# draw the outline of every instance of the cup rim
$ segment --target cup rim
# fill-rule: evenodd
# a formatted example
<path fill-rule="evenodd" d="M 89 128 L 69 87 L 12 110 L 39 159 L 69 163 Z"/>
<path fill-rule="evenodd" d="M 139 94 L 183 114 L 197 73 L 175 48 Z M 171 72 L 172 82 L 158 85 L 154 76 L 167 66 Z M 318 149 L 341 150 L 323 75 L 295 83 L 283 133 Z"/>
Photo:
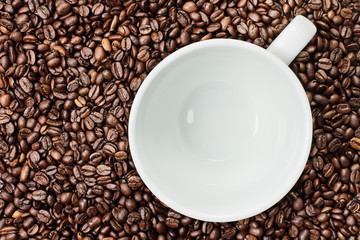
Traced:
<path fill-rule="evenodd" d="M 293 187 L 298 180 L 302 173 L 306 164 L 310 151 L 312 140 L 313 131 L 311 110 L 306 93 L 300 81 L 288 66 L 279 58 L 265 49 L 253 44 L 241 40 L 229 39 L 210 39 L 203 41 L 193 43 L 178 50 L 171 54 L 159 63 L 148 75 L 138 90 L 134 100 L 130 111 L 128 127 L 128 136 L 129 146 L 133 161 L 138 172 L 145 185 L 150 189 L 159 200 L 169 207 L 180 213 L 190 217 L 204 221 L 223 222 L 230 222 L 251 217 L 268 209 L 274 205 L 284 197 Z M 275 194 L 271 198 L 267 198 L 261 206 L 256 206 L 245 214 L 240 212 L 236 212 L 232 214 L 222 215 L 215 215 L 199 213 L 195 210 L 189 209 L 168 198 L 166 193 L 161 190 L 152 182 L 151 178 L 143 167 L 142 163 L 136 143 L 135 135 L 136 129 L 135 123 L 138 115 L 138 111 L 145 94 L 156 78 L 156 76 L 180 57 L 200 48 L 217 47 L 231 45 L 237 47 L 241 46 L 257 53 L 264 55 L 269 58 L 285 71 L 291 82 L 299 93 L 301 105 L 303 105 L 305 110 L 304 115 L 306 115 L 307 121 L 305 124 L 305 138 L 307 142 L 303 143 L 302 151 L 298 158 L 302 163 L 293 175 L 289 175 L 283 185 L 278 188 L 282 189 Z"/>

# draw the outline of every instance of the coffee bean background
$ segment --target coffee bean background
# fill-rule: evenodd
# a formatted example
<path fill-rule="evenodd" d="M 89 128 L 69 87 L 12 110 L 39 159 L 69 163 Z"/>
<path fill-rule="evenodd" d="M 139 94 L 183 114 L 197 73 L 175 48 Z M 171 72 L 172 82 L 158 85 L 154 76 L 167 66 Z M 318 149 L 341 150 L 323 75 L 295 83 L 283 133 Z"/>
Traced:
<path fill-rule="evenodd" d="M 135 240 L 140 239 L 302 239 L 359 239 L 360 207 L 360 156 L 360 64 L 360 3 L 356 0 L 200 0 L 188 2 L 177 0 L 0 0 L 0 240 L 23 239 L 107 239 Z M 163 205 L 144 185 L 134 167 L 129 150 L 127 134 L 129 111 L 137 91 L 147 75 L 159 62 L 175 50 L 193 42 L 214 38 L 232 38 L 244 40 L 266 48 L 295 15 L 304 15 L 314 22 L 318 29 L 317 34 L 290 66 L 305 87 L 312 108 L 314 135 L 310 156 L 303 173 L 296 185 L 279 203 L 255 217 L 231 223 L 215 223 L 198 221 L 177 213 Z"/>

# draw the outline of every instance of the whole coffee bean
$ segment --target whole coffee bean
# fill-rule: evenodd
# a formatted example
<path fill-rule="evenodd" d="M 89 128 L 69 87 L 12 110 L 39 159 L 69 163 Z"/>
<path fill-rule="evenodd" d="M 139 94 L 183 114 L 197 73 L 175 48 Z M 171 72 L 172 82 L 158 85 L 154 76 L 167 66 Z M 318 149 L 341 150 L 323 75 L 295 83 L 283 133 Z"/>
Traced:
<path fill-rule="evenodd" d="M 360 138 L 355 137 L 353 138 L 349 141 L 351 147 L 355 149 L 356 150 L 360 150 Z"/>
<path fill-rule="evenodd" d="M 194 2 L 190 1 L 186 2 L 183 6 L 182 9 L 187 12 L 190 13 L 197 11 L 198 7 L 197 6 Z"/>
<path fill-rule="evenodd" d="M 46 199 L 47 195 L 45 191 L 41 190 L 35 190 L 32 194 L 32 198 L 37 201 L 41 201 Z"/>
<path fill-rule="evenodd" d="M 342 58 L 338 64 L 339 72 L 343 74 L 345 74 L 349 71 L 351 64 L 350 59 L 346 58 L 343 58 L 343 60 Z"/>
<path fill-rule="evenodd" d="M 45 210 L 42 209 L 38 211 L 37 216 L 38 217 L 36 217 L 38 221 L 44 223 L 48 223 L 51 218 L 51 216 L 49 212 Z"/>
<path fill-rule="evenodd" d="M 339 63 L 340 59 L 341 60 L 343 53 L 341 49 L 340 48 L 336 48 L 334 49 L 333 49 L 330 55 L 330 60 L 335 64 Z"/>
<path fill-rule="evenodd" d="M 111 44 L 108 38 L 103 38 L 101 44 L 102 42 L 102 46 L 105 51 L 110 52 L 112 50 L 111 45 Z"/>
<path fill-rule="evenodd" d="M 295 211 L 299 211 L 303 209 L 304 205 L 304 203 L 302 199 L 300 198 L 296 198 L 293 203 L 292 206 Z"/>
<path fill-rule="evenodd" d="M 35 172 L 34 181 L 36 182 L 40 185 L 41 185 L 45 186 L 48 185 L 50 180 L 49 179 L 47 175 L 43 172 L 37 172 L 36 174 Z"/>
<path fill-rule="evenodd" d="M 331 60 L 327 58 L 322 58 L 318 60 L 318 67 L 324 70 L 330 70 L 332 66 Z"/>
<path fill-rule="evenodd" d="M 95 4 L 92 8 L 92 13 L 95 15 L 99 15 L 103 12 L 105 8 L 103 4 L 99 3 Z"/>
<path fill-rule="evenodd" d="M 350 19 L 352 16 L 352 10 L 349 8 L 343 8 L 340 13 L 340 16 L 346 19 Z"/>
<path fill-rule="evenodd" d="M 180 223 L 178 219 L 172 218 L 167 218 L 166 221 L 166 226 L 170 228 L 178 228 Z"/>
<path fill-rule="evenodd" d="M 122 66 L 120 62 L 116 62 L 112 64 L 111 67 L 111 71 L 113 75 L 116 79 L 121 79 L 123 76 L 123 70 Z"/>
<path fill-rule="evenodd" d="M 45 26 L 44 27 L 44 37 L 48 40 L 54 40 L 56 36 L 56 32 L 53 26 L 51 25 L 47 25 Z M 60 46 L 55 46 L 57 47 L 52 48 L 58 51 L 63 56 L 65 56 L 65 49 Z"/>
<path fill-rule="evenodd" d="M 176 17 L 178 22 L 182 27 L 186 27 L 190 22 L 190 18 L 186 12 L 181 10 L 177 12 Z"/>
<path fill-rule="evenodd" d="M 327 142 L 326 138 L 324 134 L 321 134 L 317 136 L 316 139 L 316 145 L 318 149 L 324 149 L 326 147 L 327 143 Z"/>
<path fill-rule="evenodd" d="M 345 114 L 350 112 L 351 110 L 351 106 L 349 104 L 345 103 L 343 104 L 338 104 L 336 108 L 339 113 Z"/>
<path fill-rule="evenodd" d="M 93 166 L 89 165 L 85 165 L 81 167 L 81 173 L 85 176 L 91 176 L 95 175 L 96 171 L 96 168 Z"/>
<path fill-rule="evenodd" d="M 0 98 L 0 104 L 4 107 L 8 107 L 10 105 L 11 101 L 11 96 L 8 94 L 3 94 Z"/>
<path fill-rule="evenodd" d="M 103 48 L 99 46 L 100 47 L 96 47 L 95 49 L 94 56 L 95 60 L 100 61 L 104 59 L 105 57 L 105 52 Z"/>
<path fill-rule="evenodd" d="M 50 12 L 48 8 L 44 5 L 42 7 L 41 5 L 38 9 L 37 7 L 37 14 L 40 18 L 45 19 L 49 18 L 50 16 Z"/>
<path fill-rule="evenodd" d="M 85 5 L 82 5 L 80 6 L 78 12 L 79 10 L 79 15 L 83 17 L 87 17 L 90 13 L 90 11 L 89 7 Z"/>
<path fill-rule="evenodd" d="M 94 228 L 95 228 L 100 225 L 101 221 L 100 217 L 96 216 L 94 217 L 92 217 L 88 222 L 89 227 L 93 229 Z"/>
<path fill-rule="evenodd" d="M 33 88 L 33 84 L 25 77 L 22 77 L 21 79 L 20 77 L 19 84 L 21 88 L 24 92 L 29 93 L 31 92 Z"/>
<path fill-rule="evenodd" d="M 329 152 L 333 152 L 337 151 L 340 147 L 341 145 L 341 141 L 337 138 L 334 139 L 330 142 L 328 146 Z"/>
<path fill-rule="evenodd" d="M 93 53 L 93 52 L 90 48 L 86 47 L 83 47 L 81 50 L 81 54 L 82 58 L 86 59 L 90 59 L 92 57 Z"/>
<path fill-rule="evenodd" d="M 333 164 L 329 163 L 325 165 L 323 169 L 323 173 L 324 177 L 328 178 L 329 177 L 334 173 L 334 168 Z"/>
<path fill-rule="evenodd" d="M 110 167 L 106 165 L 98 165 L 96 168 L 97 175 L 98 174 L 103 176 L 108 175 L 111 173 L 111 167 Z"/>
<path fill-rule="evenodd" d="M 56 12 L 61 15 L 64 15 L 71 11 L 71 5 L 65 1 L 60 3 L 56 6 Z"/>
<path fill-rule="evenodd" d="M 8 115 L 0 113 L 0 125 L 3 125 L 11 121 L 9 120 L 11 119 Z"/>
<path fill-rule="evenodd" d="M 313 96 L 313 100 L 317 103 L 323 106 L 327 105 L 329 101 L 326 97 L 320 94 L 316 94 Z"/>
<path fill-rule="evenodd" d="M 104 154 L 109 155 L 114 155 L 117 150 L 117 149 L 116 145 L 115 145 L 111 143 L 106 143 L 103 148 L 103 150 Z"/>
<path fill-rule="evenodd" d="M 236 233 L 236 231 L 235 227 L 234 227 L 230 225 L 227 225 L 223 228 L 222 232 L 222 236 L 223 236 L 227 239 L 229 239 L 233 237 Z"/>

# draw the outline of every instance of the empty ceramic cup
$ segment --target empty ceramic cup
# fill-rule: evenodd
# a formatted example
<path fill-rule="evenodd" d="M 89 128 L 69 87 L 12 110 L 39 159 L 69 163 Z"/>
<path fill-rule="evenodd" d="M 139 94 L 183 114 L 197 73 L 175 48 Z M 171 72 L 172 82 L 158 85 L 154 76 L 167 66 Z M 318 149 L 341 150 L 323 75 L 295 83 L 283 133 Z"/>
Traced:
<path fill-rule="evenodd" d="M 189 45 L 175 52 L 162 61 L 147 77 L 138 91 L 131 109 L 129 128 L 129 141 L 132 157 L 138 172 L 146 185 L 163 203 L 182 214 L 201 220 L 218 222 L 233 221 L 253 216 L 269 208 L 281 199 L 295 184 L 302 172 L 308 157 L 312 139 L 312 118 L 309 103 L 303 87 L 288 65 L 313 37 L 316 31 L 315 26 L 303 16 L 297 16 L 273 42 L 267 50 L 252 44 L 239 40 L 221 39 L 207 40 Z"/>

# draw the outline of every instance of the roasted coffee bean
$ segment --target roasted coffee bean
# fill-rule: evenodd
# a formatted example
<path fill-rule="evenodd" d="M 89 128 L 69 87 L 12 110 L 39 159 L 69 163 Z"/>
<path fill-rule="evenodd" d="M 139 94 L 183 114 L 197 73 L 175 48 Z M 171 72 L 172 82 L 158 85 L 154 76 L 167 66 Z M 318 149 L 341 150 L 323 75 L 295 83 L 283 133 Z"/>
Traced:
<path fill-rule="evenodd" d="M 350 143 L 350 146 L 356 150 L 360 150 L 360 138 L 355 137 L 351 139 L 349 143 Z"/>
<path fill-rule="evenodd" d="M 323 169 L 323 173 L 324 177 L 328 178 L 329 177 L 333 174 L 334 170 L 334 167 L 332 163 L 329 163 L 325 165 Z"/>
<path fill-rule="evenodd" d="M 44 223 L 48 223 L 51 218 L 51 216 L 49 212 L 45 210 L 42 209 L 38 211 L 37 216 L 38 217 L 36 217 L 38 221 Z"/>
<path fill-rule="evenodd" d="M 338 138 L 333 139 L 329 144 L 328 147 L 329 152 L 334 152 L 338 150 L 340 148 L 341 142 Z"/>
<path fill-rule="evenodd" d="M 190 13 L 197 11 L 198 7 L 197 6 L 194 2 L 190 1 L 186 2 L 183 6 L 182 9 L 187 12 Z"/>
<path fill-rule="evenodd" d="M 105 51 L 103 47 L 100 46 L 95 48 L 94 56 L 95 60 L 100 61 L 102 61 L 105 57 Z"/>
<path fill-rule="evenodd" d="M 121 79 L 123 76 L 123 70 L 122 66 L 120 62 L 114 62 L 111 66 L 111 71 L 113 75 L 116 79 Z"/>
<path fill-rule="evenodd" d="M 332 66 L 331 60 L 327 58 L 322 58 L 320 59 L 319 59 L 318 63 L 318 67 L 324 70 L 330 70 Z"/>
<path fill-rule="evenodd" d="M 324 134 L 321 134 L 317 136 L 316 139 L 316 145 L 318 149 L 323 149 L 325 148 L 327 144 L 327 140 Z"/>
<path fill-rule="evenodd" d="M 10 116 L 9 116 L 5 114 L 0 114 L 0 125 L 3 125 L 9 123 L 11 119 Z"/>
<path fill-rule="evenodd" d="M 61 15 L 64 15 L 71 11 L 71 5 L 69 3 L 65 2 L 63 2 L 59 3 L 56 7 L 56 12 Z"/>
<path fill-rule="evenodd" d="M 96 171 L 96 168 L 93 166 L 89 165 L 85 165 L 81 167 L 81 173 L 85 176 L 91 176 L 95 175 Z"/>
<path fill-rule="evenodd" d="M 111 172 L 111 167 L 110 167 L 106 165 L 98 165 L 96 168 L 96 170 L 97 174 L 105 176 L 103 175 L 109 175 Z"/>
<path fill-rule="evenodd" d="M 39 201 L 45 200 L 47 196 L 46 192 L 42 190 L 34 190 L 36 191 L 32 192 L 32 199 Z"/>
<path fill-rule="evenodd" d="M 313 96 L 313 100 L 318 104 L 323 106 L 327 105 L 329 101 L 326 96 L 320 94 L 316 94 Z"/>

